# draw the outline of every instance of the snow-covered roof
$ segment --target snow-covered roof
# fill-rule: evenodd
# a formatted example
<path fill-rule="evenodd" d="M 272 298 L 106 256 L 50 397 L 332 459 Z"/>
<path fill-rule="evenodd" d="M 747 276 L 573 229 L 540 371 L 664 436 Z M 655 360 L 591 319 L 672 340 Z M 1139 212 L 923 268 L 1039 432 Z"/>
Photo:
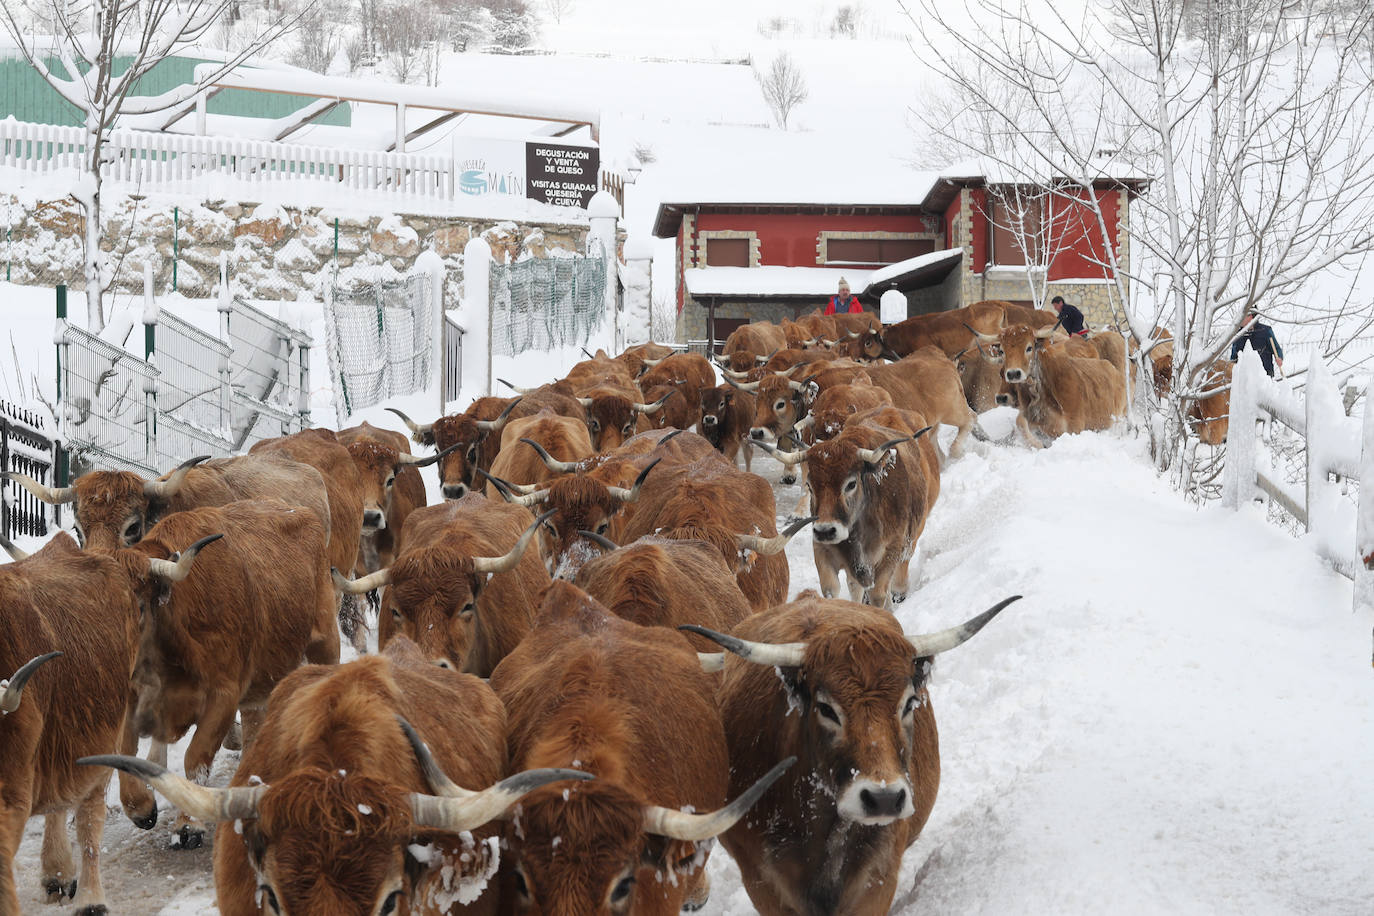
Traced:
<path fill-rule="evenodd" d="M 873 272 L 868 278 L 867 285 L 862 291 L 877 297 L 887 288 L 895 288 L 903 278 L 918 278 L 922 275 L 938 273 L 942 276 L 961 261 L 964 253 L 963 248 L 953 248 L 928 253 L 888 265 Z"/>
<path fill-rule="evenodd" d="M 835 294 L 841 278 L 848 280 L 851 290 L 862 291 L 874 272 L 866 270 L 807 267 L 764 266 L 760 267 L 716 267 L 690 268 L 683 272 L 688 293 L 694 297 L 740 296 L 754 298 L 779 297 L 829 296 Z"/>

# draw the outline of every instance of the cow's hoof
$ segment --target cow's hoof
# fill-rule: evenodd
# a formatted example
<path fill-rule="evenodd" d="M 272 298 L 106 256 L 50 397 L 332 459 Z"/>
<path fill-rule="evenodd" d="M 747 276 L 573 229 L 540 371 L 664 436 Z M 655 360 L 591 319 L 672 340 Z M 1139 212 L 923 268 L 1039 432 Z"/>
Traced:
<path fill-rule="evenodd" d="M 894 605 L 903 603 L 907 597 L 907 592 L 892 592 L 890 596 L 891 603 Z"/>
<path fill-rule="evenodd" d="M 785 485 L 791 485 L 797 483 L 797 476 L 794 474 L 784 474 L 781 478 L 781 483 Z"/>
<path fill-rule="evenodd" d="M 46 895 L 46 903 L 60 903 L 66 898 L 74 898 L 77 890 L 77 880 L 66 882 L 56 878 L 50 878 L 43 881 L 43 885 Z"/>
<path fill-rule="evenodd" d="M 76 911 L 76 916 L 108 916 L 108 907 L 104 904 L 94 904 L 83 907 Z"/>
<path fill-rule="evenodd" d="M 236 721 L 231 725 L 222 742 L 222 746 L 225 750 L 234 751 L 241 751 L 243 746 L 242 724 Z"/>
<path fill-rule="evenodd" d="M 178 832 L 177 839 L 173 845 L 173 849 L 190 850 L 201 848 L 204 844 L 204 829 L 183 826 Z"/>

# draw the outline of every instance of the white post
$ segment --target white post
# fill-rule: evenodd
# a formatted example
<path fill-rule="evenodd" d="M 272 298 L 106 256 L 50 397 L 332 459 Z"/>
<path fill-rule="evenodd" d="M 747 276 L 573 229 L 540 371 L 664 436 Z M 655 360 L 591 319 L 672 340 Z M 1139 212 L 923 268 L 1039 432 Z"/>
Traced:
<path fill-rule="evenodd" d="M 395 107 L 395 143 L 394 148 L 396 152 L 405 152 L 406 136 L 406 117 L 407 109 L 404 103 L 398 103 Z"/>
<path fill-rule="evenodd" d="M 462 390 L 471 392 L 477 397 L 490 395 L 492 387 L 490 269 L 492 258 L 490 245 L 478 235 L 468 241 L 464 249 L 464 291 L 462 312 L 463 344 L 464 344 Z"/>
<path fill-rule="evenodd" d="M 1374 410 L 1371 406 L 1371 399 L 1374 395 L 1374 384 L 1366 390 L 1364 414 L 1362 426 L 1362 447 L 1359 469 L 1360 491 L 1357 511 L 1356 532 L 1357 559 L 1354 584 L 1354 604 L 1356 609 L 1374 610 Z"/>
<path fill-rule="evenodd" d="M 1222 504 L 1226 508 L 1235 510 L 1254 501 L 1256 490 L 1255 470 L 1258 447 L 1256 426 L 1258 419 L 1258 388 L 1260 376 L 1263 372 L 1258 355 L 1251 347 L 1241 351 L 1233 375 L 1230 395 L 1230 415 L 1228 428 L 1226 463 L 1224 470 Z"/>
<path fill-rule="evenodd" d="M 616 291 L 618 282 L 617 265 L 617 224 L 620 214 L 620 206 L 609 192 L 603 190 L 596 193 L 588 204 L 589 223 L 588 244 L 589 253 L 595 250 L 594 242 L 599 243 L 605 264 L 605 277 L 604 302 L 606 319 L 610 324 L 612 352 L 617 354 L 624 349 L 623 338 L 618 312 Z"/>
<path fill-rule="evenodd" d="M 427 318 L 431 328 L 431 340 L 427 374 L 430 381 L 437 380 L 437 397 L 440 417 L 446 413 L 445 389 L 447 374 L 444 334 L 445 319 L 444 296 L 445 268 L 442 258 L 432 249 L 428 249 L 416 259 L 415 268 L 426 275 L 429 281 L 429 300 L 431 304 L 431 311 Z"/>
<path fill-rule="evenodd" d="M 207 136 L 207 109 L 208 91 L 202 91 L 196 95 L 195 104 L 195 127 L 196 135 L 202 137 Z"/>
<path fill-rule="evenodd" d="M 1345 418 L 1329 369 L 1319 355 L 1314 354 L 1305 388 L 1305 434 L 1307 445 L 1306 497 L 1309 533 L 1315 535 L 1317 552 L 1335 562 L 1342 562 L 1338 533 L 1332 529 L 1339 494 L 1329 481 L 1328 472 L 1332 465 L 1332 457 L 1328 452 L 1339 435 L 1339 428 Z"/>

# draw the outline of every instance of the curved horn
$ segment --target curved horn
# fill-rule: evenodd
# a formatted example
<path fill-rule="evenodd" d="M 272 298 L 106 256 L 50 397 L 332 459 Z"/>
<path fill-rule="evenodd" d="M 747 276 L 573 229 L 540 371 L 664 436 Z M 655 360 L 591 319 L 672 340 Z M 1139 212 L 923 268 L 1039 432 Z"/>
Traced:
<path fill-rule="evenodd" d="M 632 409 L 642 414 L 655 413 L 662 409 L 666 402 L 672 395 L 671 392 L 658 400 L 649 404 L 641 403 L 632 403 Z"/>
<path fill-rule="evenodd" d="M 797 759 L 794 755 L 780 762 L 731 803 L 713 813 L 695 814 L 657 806 L 644 806 L 642 820 L 645 832 L 678 840 L 698 842 L 710 839 L 728 830 L 745 815 L 764 793 Z"/>
<path fill-rule="evenodd" d="M 548 495 L 548 489 L 539 489 L 538 485 L 517 485 L 491 475 L 480 468 L 475 468 L 476 472 L 491 481 L 506 502 L 531 508 L 545 501 Z"/>
<path fill-rule="evenodd" d="M 1056 330 L 1058 330 L 1062 324 L 1063 318 L 1062 313 L 1054 324 L 1046 328 L 1039 329 L 1034 332 L 1035 337 L 1042 340 L 1050 338 Z"/>
<path fill-rule="evenodd" d="M 787 383 L 790 389 L 794 391 L 801 391 L 805 389 L 809 383 L 805 384 L 788 378 Z"/>
<path fill-rule="evenodd" d="M 487 432 L 498 431 L 502 429 L 508 420 L 510 414 L 513 410 L 523 399 L 523 397 L 518 397 L 513 399 L 496 419 L 491 421 L 477 420 L 475 424 L 480 431 Z"/>
<path fill-rule="evenodd" d="M 982 343 L 991 344 L 996 343 L 1000 341 L 1000 335 L 986 334 L 978 331 L 966 322 L 962 324 L 968 331 L 974 335 L 976 339 Z"/>
<path fill-rule="evenodd" d="M 586 539 L 591 541 L 599 547 L 608 552 L 619 549 L 619 546 L 609 539 L 597 533 L 579 529 L 578 534 Z"/>
<path fill-rule="evenodd" d="M 671 440 L 687 431 L 683 429 L 674 429 L 660 439 L 655 447 L 662 447 Z"/>
<path fill-rule="evenodd" d="M 931 656 L 947 651 L 960 645 L 974 635 L 1006 607 L 1016 601 L 1022 599 L 1022 595 L 1014 595 L 1000 602 L 987 611 L 957 626 L 931 634 L 918 635 L 906 634 L 907 638 L 912 644 L 918 656 Z"/>
<path fill-rule="evenodd" d="M 545 464 L 549 469 L 559 473 L 573 473 L 577 470 L 578 462 L 562 461 L 554 458 L 539 444 L 531 439 L 522 437 L 519 441 L 528 445 L 535 449 Z"/>
<path fill-rule="evenodd" d="M 728 380 L 733 379 L 738 381 L 747 378 L 749 374 L 748 372 L 739 372 L 729 369 L 721 369 L 722 375 Z"/>
<path fill-rule="evenodd" d="M 631 489 L 627 490 L 620 487 L 607 487 L 609 494 L 623 503 L 634 503 L 638 498 L 644 482 L 650 472 L 663 458 L 659 457 L 644 468 L 637 477 Z"/>
<path fill-rule="evenodd" d="M 3 548 L 13 561 L 17 562 L 28 558 L 30 554 L 17 547 L 13 542 L 1 535 L 0 536 L 0 548 Z"/>
<path fill-rule="evenodd" d="M 696 633 L 719 644 L 728 651 L 746 660 L 757 664 L 782 667 L 796 667 L 803 664 L 806 642 L 778 644 L 764 643 L 745 640 L 692 624 L 680 625 L 677 629 Z"/>
<path fill-rule="evenodd" d="M 580 347 L 581 352 L 590 360 L 594 360 L 595 356 L 591 353 L 584 347 Z"/>
<path fill-rule="evenodd" d="M 336 568 L 331 567 L 331 576 L 335 590 L 343 594 L 361 595 L 386 586 L 391 583 L 391 575 L 389 566 L 380 570 L 356 579 L 350 580 L 343 577 Z"/>
<path fill-rule="evenodd" d="M 750 438 L 742 440 L 755 447 L 763 448 L 784 465 L 791 466 L 802 463 L 809 448 L 793 452 L 782 452 L 771 444 Z"/>
<path fill-rule="evenodd" d="M 517 565 L 538 528 L 557 511 L 549 510 L 538 516 L 533 524 L 527 528 L 514 545 L 505 555 L 498 557 L 471 557 L 475 572 L 493 574 L 512 569 Z"/>
<path fill-rule="evenodd" d="M 587 408 L 592 407 L 596 399 L 588 397 L 576 397 L 575 399 L 582 407 Z"/>
<path fill-rule="evenodd" d="M 812 427 L 815 422 L 815 414 L 808 414 L 807 416 L 793 425 L 793 432 L 801 432 Z"/>
<path fill-rule="evenodd" d="M 527 395 L 532 393 L 538 389 L 531 388 L 521 388 L 516 386 L 507 380 L 498 378 L 497 381 L 521 395 Z"/>
<path fill-rule="evenodd" d="M 189 575 L 192 566 L 200 550 L 207 545 L 223 537 L 221 532 L 200 539 L 178 554 L 173 554 L 173 559 L 167 560 L 149 557 L 148 562 L 150 574 L 168 583 L 176 583 L 182 581 Z"/>
<path fill-rule="evenodd" d="M 727 376 L 726 383 L 739 390 L 751 393 L 756 392 L 760 385 L 759 381 L 740 383 Z"/>
<path fill-rule="evenodd" d="M 417 424 L 403 412 L 397 408 L 389 407 L 385 409 L 399 417 L 410 431 L 412 440 L 418 444 L 424 444 L 433 438 L 433 423 Z"/>
<path fill-rule="evenodd" d="M 119 770 L 141 779 L 153 787 L 184 813 L 204 821 L 217 822 L 245 819 L 255 819 L 258 815 L 258 807 L 269 786 L 262 784 L 247 787 L 211 788 L 199 785 L 172 773 L 162 766 L 136 757 L 120 755 L 98 755 L 79 758 L 76 763 L 88 766 L 104 766 Z"/>
<path fill-rule="evenodd" d="M 457 450 L 463 444 L 459 442 L 431 456 L 418 456 L 407 454 L 398 455 L 397 467 L 407 466 L 419 468 L 431 465 Z"/>
<path fill-rule="evenodd" d="M 204 455 L 189 459 L 181 464 L 168 475 L 166 480 L 154 480 L 145 482 L 143 494 L 150 499 L 169 500 L 176 495 L 184 482 L 185 477 L 193 467 L 201 462 L 208 460 L 212 456 Z"/>
<path fill-rule="evenodd" d="M 869 464 L 875 464 L 882 460 L 888 451 L 901 443 L 914 440 L 916 436 L 905 436 L 890 440 L 876 449 L 859 448 L 855 451 L 860 459 Z"/>
<path fill-rule="evenodd" d="M 643 358 L 641 361 L 646 367 L 653 368 L 660 364 L 664 358 L 654 359 Z"/>
<path fill-rule="evenodd" d="M 17 472 L 5 472 L 2 476 L 19 484 L 40 500 L 51 505 L 58 505 L 73 502 L 76 498 L 76 488 L 72 486 L 57 488 L 48 487 L 28 476 Z"/>
<path fill-rule="evenodd" d="M 778 348 L 771 352 L 765 356 L 755 356 L 755 360 L 756 364 L 765 364 L 775 356 L 779 352 L 781 348 Z"/>
<path fill-rule="evenodd" d="M 737 542 L 740 548 L 750 550 L 760 555 L 774 555 L 781 552 L 790 540 L 805 526 L 817 520 L 817 515 L 796 521 L 777 536 L 766 538 L 755 535 L 741 534 L 736 535 Z"/>
<path fill-rule="evenodd" d="M 861 337 L 863 332 L 859 331 L 850 331 L 845 334 L 843 339 L 848 340 L 853 340 L 857 339 Z"/>
<path fill-rule="evenodd" d="M 29 679 L 43 665 L 49 661 L 62 655 L 61 651 L 54 651 L 34 658 L 19 668 L 4 685 L 3 692 L 0 692 L 0 717 L 15 711 L 18 707 L 22 697 L 22 692 Z"/>

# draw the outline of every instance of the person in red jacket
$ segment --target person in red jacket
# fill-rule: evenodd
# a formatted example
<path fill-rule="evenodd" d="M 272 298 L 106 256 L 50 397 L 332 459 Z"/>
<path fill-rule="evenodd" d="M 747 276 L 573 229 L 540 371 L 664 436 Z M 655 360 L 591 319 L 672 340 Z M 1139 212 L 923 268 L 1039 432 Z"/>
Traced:
<path fill-rule="evenodd" d="M 837 295 L 830 297 L 823 314 L 832 315 L 839 313 L 849 313 L 853 314 L 862 313 L 863 309 L 857 298 L 851 295 L 849 283 L 842 277 L 839 282 Z"/>

